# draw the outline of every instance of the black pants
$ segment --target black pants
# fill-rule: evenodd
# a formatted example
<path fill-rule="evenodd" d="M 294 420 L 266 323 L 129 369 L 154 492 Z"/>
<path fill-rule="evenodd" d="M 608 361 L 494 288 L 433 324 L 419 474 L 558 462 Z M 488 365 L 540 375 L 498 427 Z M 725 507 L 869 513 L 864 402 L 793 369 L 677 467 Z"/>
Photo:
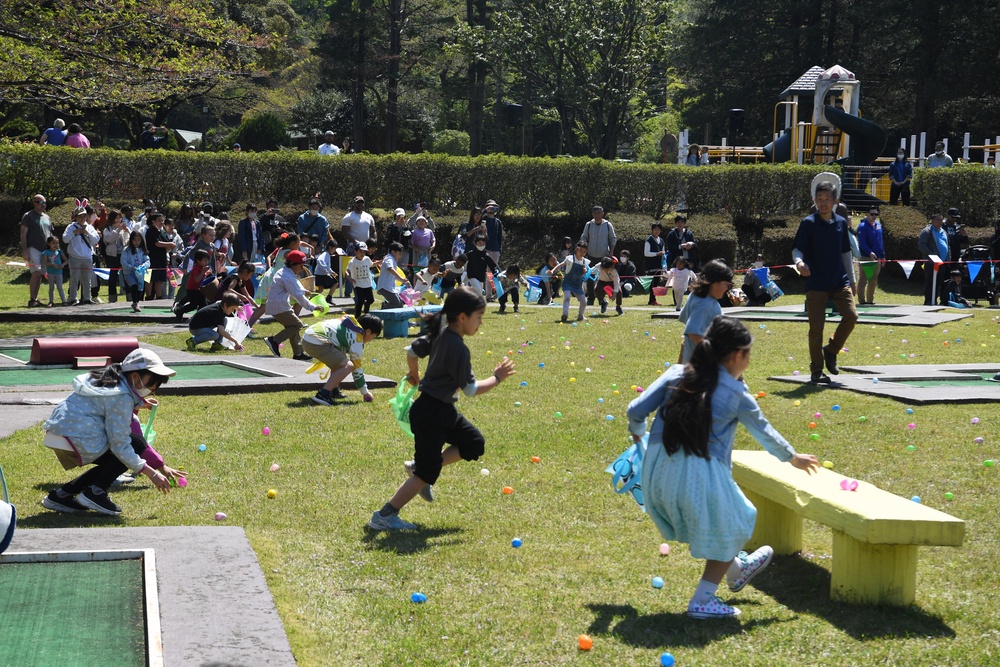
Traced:
<path fill-rule="evenodd" d="M 207 305 L 206 298 L 204 294 L 199 290 L 194 290 L 188 289 L 183 298 L 176 306 L 176 313 L 180 315 L 188 312 L 195 311 Z"/>
<path fill-rule="evenodd" d="M 107 256 L 106 260 L 109 270 L 110 277 L 108 282 L 109 290 L 108 297 L 110 302 L 117 302 L 118 298 L 118 291 L 119 277 L 121 270 L 120 258 L 117 256 Z"/>
<path fill-rule="evenodd" d="M 661 286 L 663 284 L 662 275 L 662 269 L 655 269 L 651 270 L 647 270 L 647 276 L 654 276 L 649 289 L 648 305 L 654 305 L 656 298 L 653 292 L 653 288 Z"/>
<path fill-rule="evenodd" d="M 63 491 L 71 496 L 77 495 L 90 486 L 95 486 L 106 491 L 110 488 L 116 478 L 127 470 L 126 465 L 119 460 L 110 449 L 93 461 L 93 467 L 62 487 Z M 140 455 L 147 449 L 148 445 L 144 437 L 133 433 L 131 437 L 131 445 L 136 454 Z"/>
<path fill-rule="evenodd" d="M 139 301 L 143 300 L 144 293 L 144 289 L 139 287 L 137 284 L 129 285 L 126 283 L 127 288 L 131 298 L 133 305 L 137 305 Z"/>
<path fill-rule="evenodd" d="M 595 280 L 590 279 L 586 281 L 586 287 L 587 301 L 588 305 L 593 305 L 595 298 Z M 604 257 L 593 257 L 588 255 L 588 259 L 590 260 L 590 267 L 592 268 L 599 265 L 603 258 Z"/>
<path fill-rule="evenodd" d="M 362 313 L 368 313 L 374 301 L 373 290 L 371 287 L 360 287 L 354 286 L 355 310 L 355 317 L 359 317 Z"/>
<path fill-rule="evenodd" d="M 909 206 L 910 200 L 910 185 L 908 181 L 902 185 L 890 184 L 890 205 L 896 206 L 901 194 L 903 206 Z"/>
<path fill-rule="evenodd" d="M 515 307 L 519 305 L 519 301 L 520 295 L 516 286 L 510 291 L 504 292 L 503 294 L 499 299 L 499 304 L 502 306 L 506 306 L 509 297 Z"/>

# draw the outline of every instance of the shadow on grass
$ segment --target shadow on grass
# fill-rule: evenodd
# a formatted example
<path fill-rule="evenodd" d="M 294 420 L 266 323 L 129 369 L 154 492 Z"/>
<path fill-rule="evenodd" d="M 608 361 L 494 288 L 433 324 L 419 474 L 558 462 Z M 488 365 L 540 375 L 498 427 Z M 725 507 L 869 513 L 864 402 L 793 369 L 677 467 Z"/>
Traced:
<path fill-rule="evenodd" d="M 778 575 L 757 577 L 754 581 L 755 587 L 796 613 L 804 613 L 820 617 L 856 639 L 864 640 L 899 637 L 954 637 L 956 632 L 939 618 L 931 615 L 916 606 L 900 607 L 849 604 L 832 600 L 829 593 L 831 576 L 829 571 L 812 562 L 796 556 L 776 557 L 771 566 Z"/>
<path fill-rule="evenodd" d="M 776 619 L 762 619 L 743 623 L 737 618 L 710 620 L 694 619 L 687 616 L 685 612 L 641 615 L 630 605 L 591 604 L 586 606 L 597 615 L 587 630 L 591 634 L 609 634 L 630 645 L 643 648 L 680 647 L 703 647 L 715 641 L 743 633 L 756 628 L 787 621 Z M 747 600 L 736 605 L 744 607 L 757 603 Z"/>
<path fill-rule="evenodd" d="M 32 516 L 22 517 L 20 510 L 17 522 L 17 528 L 72 528 L 107 527 L 122 524 L 122 517 L 107 515 L 92 511 L 73 514 L 63 513 L 46 510 L 43 512 Z"/>
<path fill-rule="evenodd" d="M 432 548 L 461 543 L 462 539 L 448 539 L 439 541 L 435 538 L 452 535 L 464 532 L 463 528 L 422 528 L 418 526 L 417 530 L 405 531 L 389 531 L 377 532 L 365 527 L 362 541 L 366 549 L 378 550 L 402 555 L 420 553 Z"/>

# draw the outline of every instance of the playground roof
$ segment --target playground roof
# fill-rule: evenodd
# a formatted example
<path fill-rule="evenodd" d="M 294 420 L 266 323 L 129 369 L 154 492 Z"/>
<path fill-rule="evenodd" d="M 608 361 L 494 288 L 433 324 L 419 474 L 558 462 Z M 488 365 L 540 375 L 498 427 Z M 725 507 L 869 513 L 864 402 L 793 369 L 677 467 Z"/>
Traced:
<path fill-rule="evenodd" d="M 778 96 L 781 100 L 792 95 L 808 93 L 814 94 L 817 82 L 825 70 L 820 66 L 813 66 L 802 75 Z"/>

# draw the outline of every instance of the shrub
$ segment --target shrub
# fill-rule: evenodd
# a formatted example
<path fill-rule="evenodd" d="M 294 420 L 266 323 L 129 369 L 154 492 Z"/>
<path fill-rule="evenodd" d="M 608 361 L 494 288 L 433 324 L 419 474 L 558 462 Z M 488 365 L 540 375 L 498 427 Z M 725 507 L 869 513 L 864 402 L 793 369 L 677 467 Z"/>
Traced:
<path fill-rule="evenodd" d="M 432 153 L 441 153 L 453 156 L 465 156 L 469 154 L 470 148 L 470 138 L 467 132 L 456 130 L 445 130 L 434 134 L 432 142 Z"/>
<path fill-rule="evenodd" d="M 916 169 L 913 182 L 913 194 L 920 210 L 928 216 L 935 213 L 944 213 L 949 207 L 956 207 L 961 210 L 963 217 L 963 224 L 974 227 L 992 226 L 1000 213 L 1000 171 L 979 165 L 971 165 L 959 164 L 952 168 Z"/>
<path fill-rule="evenodd" d="M 246 118 L 227 138 L 225 144 L 231 147 L 234 143 L 241 143 L 241 149 L 255 151 L 273 151 L 288 144 L 288 127 L 284 120 L 276 114 L 268 112 L 264 112 Z"/>
<path fill-rule="evenodd" d="M 41 133 L 37 126 L 25 119 L 19 118 L 15 118 L 6 122 L 0 129 L 0 135 L 22 141 L 37 141 Z"/>

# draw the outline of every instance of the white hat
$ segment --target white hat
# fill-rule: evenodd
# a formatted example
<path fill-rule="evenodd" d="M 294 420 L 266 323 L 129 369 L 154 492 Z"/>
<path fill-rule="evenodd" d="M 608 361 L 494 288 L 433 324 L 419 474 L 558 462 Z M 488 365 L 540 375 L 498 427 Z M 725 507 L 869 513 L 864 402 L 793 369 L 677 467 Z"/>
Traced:
<path fill-rule="evenodd" d="M 394 217 L 399 217 L 397 216 L 404 215 L 404 217 L 406 213 L 405 209 L 401 208 L 397 208 L 394 213 Z"/>
<path fill-rule="evenodd" d="M 356 245 L 356 249 L 359 250 L 368 251 L 368 247 L 366 243 L 364 242 L 358 242 Z"/>
<path fill-rule="evenodd" d="M 830 172 L 821 172 L 814 177 L 811 183 L 811 196 L 815 200 L 817 187 L 820 183 L 827 182 L 831 184 L 834 188 L 833 195 L 834 199 L 839 200 L 840 198 L 842 184 L 840 178 L 837 174 Z"/>
<path fill-rule="evenodd" d="M 7 549 L 11 542 L 15 528 L 17 515 L 14 507 L 0 498 L 0 553 L 2 553 Z"/>
<path fill-rule="evenodd" d="M 164 365 L 159 356 L 155 353 L 148 349 L 138 348 L 129 354 L 122 363 L 122 372 L 148 371 L 157 375 L 168 377 L 174 376 L 177 372 Z"/>

